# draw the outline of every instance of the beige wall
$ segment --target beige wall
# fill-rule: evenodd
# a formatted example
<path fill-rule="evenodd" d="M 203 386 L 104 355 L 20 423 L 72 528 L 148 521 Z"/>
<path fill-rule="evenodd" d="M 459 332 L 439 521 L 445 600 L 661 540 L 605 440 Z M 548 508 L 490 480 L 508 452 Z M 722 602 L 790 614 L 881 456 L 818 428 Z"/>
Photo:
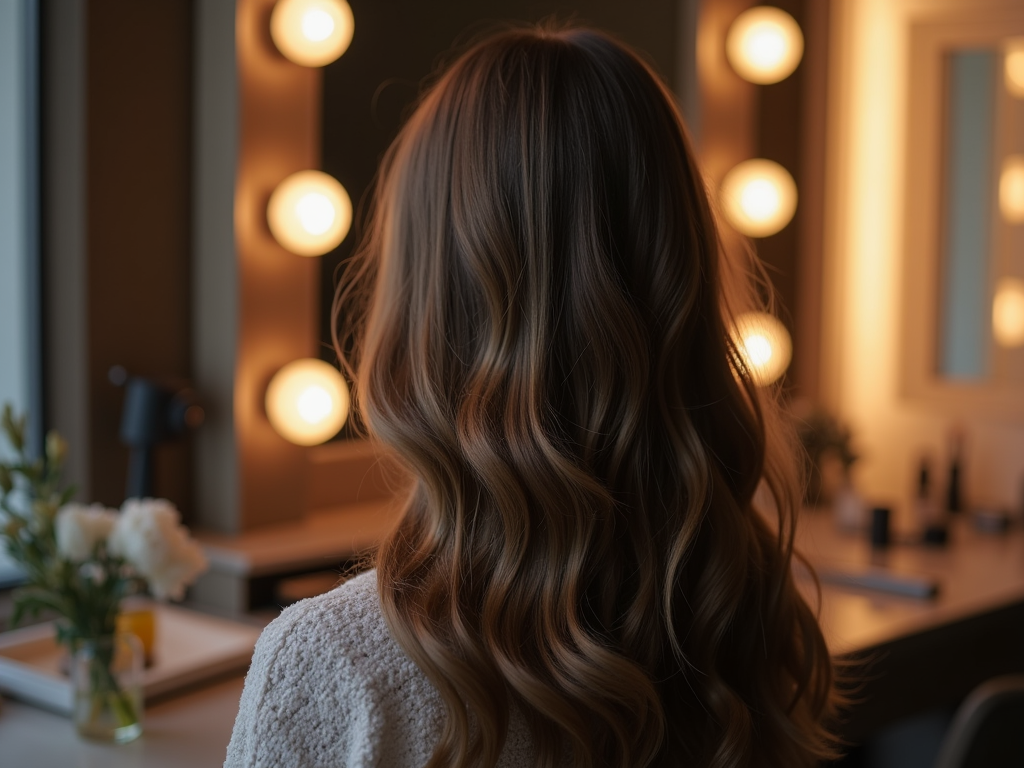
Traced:
<path fill-rule="evenodd" d="M 855 469 L 858 485 L 868 498 L 896 502 L 905 516 L 921 454 L 928 452 L 940 462 L 939 484 L 944 486 L 949 432 L 959 424 L 967 433 L 966 491 L 969 503 L 1017 506 L 1024 491 L 1024 422 L 1009 413 L 986 413 L 965 401 L 962 407 L 941 407 L 905 390 L 901 367 L 908 351 L 900 339 L 905 281 L 915 279 L 916 265 L 904 263 L 906 226 L 905 209 L 910 24 L 970 8 L 970 13 L 1003 15 L 1019 13 L 1019 0 L 833 0 L 831 22 L 826 231 L 823 309 L 823 394 L 827 404 L 852 426 L 862 458 Z"/>

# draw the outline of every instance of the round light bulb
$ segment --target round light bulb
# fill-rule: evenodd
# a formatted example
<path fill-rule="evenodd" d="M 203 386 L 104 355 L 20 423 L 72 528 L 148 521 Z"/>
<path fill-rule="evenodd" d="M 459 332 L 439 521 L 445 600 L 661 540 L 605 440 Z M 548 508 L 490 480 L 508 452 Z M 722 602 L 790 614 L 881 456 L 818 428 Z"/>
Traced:
<path fill-rule="evenodd" d="M 769 160 L 755 159 L 740 163 L 728 172 L 722 182 L 721 193 L 722 210 L 730 224 L 743 234 L 753 237 L 764 237 L 778 232 L 789 223 L 795 213 L 797 201 L 797 189 L 792 176 L 779 164 Z"/>
<path fill-rule="evenodd" d="M 302 256 L 319 256 L 338 246 L 348 233 L 352 218 L 352 207 L 350 199 L 343 186 L 331 176 L 318 171 L 303 171 L 288 177 L 277 186 L 270 199 L 267 212 L 268 224 L 275 238 L 287 250 Z"/>
<path fill-rule="evenodd" d="M 305 12 L 301 20 L 301 28 L 303 36 L 309 41 L 316 42 L 321 42 L 329 38 L 337 26 L 330 14 L 320 8 L 311 8 Z"/>
<path fill-rule="evenodd" d="M 1008 40 L 1005 47 L 1004 68 L 1004 81 L 1008 92 L 1013 96 L 1019 98 L 1024 98 L 1024 38 L 1016 37 Z"/>
<path fill-rule="evenodd" d="M 265 406 L 267 415 L 274 429 L 287 440 L 298 445 L 314 445 L 322 443 L 334 436 L 344 424 L 349 414 L 350 400 L 348 388 L 339 371 L 324 361 L 308 358 L 294 361 L 280 369 L 273 377 L 266 391 Z"/>
<path fill-rule="evenodd" d="M 993 302 L 992 318 L 994 339 L 1001 346 L 1011 348 L 1024 345 L 1024 281 L 1014 278 L 1003 278 L 998 282 Z"/>
<path fill-rule="evenodd" d="M 726 55 L 734 70 L 744 79 L 757 84 L 769 84 L 783 80 L 792 73 L 802 58 L 804 42 L 800 27 L 792 16 L 778 8 L 767 6 L 756 6 L 740 14 L 730 27 L 726 41 Z"/>
<path fill-rule="evenodd" d="M 762 367 L 770 362 L 773 352 L 772 346 L 770 340 L 760 333 L 755 332 L 743 338 L 743 345 L 747 359 L 755 366 Z"/>
<path fill-rule="evenodd" d="M 736 317 L 733 337 L 740 355 L 755 384 L 765 386 L 777 380 L 786 370 L 791 360 L 792 352 L 792 342 L 788 331 L 780 321 L 770 314 L 758 312 L 748 312 Z"/>
<path fill-rule="evenodd" d="M 1000 174 L 999 189 L 999 204 L 1002 215 L 1009 224 L 1024 223 L 1024 155 L 1011 155 L 1004 160 Z"/>
<path fill-rule="evenodd" d="M 271 15 L 271 36 L 280 52 L 294 63 L 310 67 L 321 67 L 339 58 L 347 49 L 351 42 L 354 31 L 354 18 L 351 8 L 345 0 L 278 0 Z"/>

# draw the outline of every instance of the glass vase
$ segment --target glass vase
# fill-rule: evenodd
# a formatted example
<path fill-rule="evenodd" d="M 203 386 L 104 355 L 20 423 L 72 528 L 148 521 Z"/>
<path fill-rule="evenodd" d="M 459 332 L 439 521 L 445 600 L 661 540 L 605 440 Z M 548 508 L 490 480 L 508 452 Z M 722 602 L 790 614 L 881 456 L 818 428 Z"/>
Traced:
<path fill-rule="evenodd" d="M 71 673 L 74 695 L 73 721 L 79 734 L 85 738 L 118 743 L 128 743 L 142 734 L 142 673 L 144 656 L 140 640 L 132 634 L 119 633 L 115 635 L 77 640 L 75 645 Z"/>

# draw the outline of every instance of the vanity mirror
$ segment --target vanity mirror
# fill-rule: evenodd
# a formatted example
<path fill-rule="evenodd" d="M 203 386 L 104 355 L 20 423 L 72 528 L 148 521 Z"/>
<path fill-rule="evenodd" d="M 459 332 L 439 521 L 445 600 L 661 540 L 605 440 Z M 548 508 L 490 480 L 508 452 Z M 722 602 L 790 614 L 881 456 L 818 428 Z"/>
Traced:
<path fill-rule="evenodd" d="M 1024 16 L 1024 12 L 986 17 L 974 12 L 911 25 L 908 98 L 904 294 L 903 382 L 906 395 L 928 400 L 950 414 L 998 413 L 1016 419 L 1024 418 Z"/>

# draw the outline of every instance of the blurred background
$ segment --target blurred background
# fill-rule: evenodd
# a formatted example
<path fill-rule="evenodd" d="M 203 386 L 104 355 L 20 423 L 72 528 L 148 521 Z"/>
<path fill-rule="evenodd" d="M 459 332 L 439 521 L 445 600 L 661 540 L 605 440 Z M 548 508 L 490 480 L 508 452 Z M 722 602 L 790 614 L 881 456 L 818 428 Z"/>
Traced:
<path fill-rule="evenodd" d="M 355 433 L 346 382 L 319 363 L 334 364 L 329 314 L 338 270 L 359 241 L 377 164 L 432 74 L 478 38 L 506 24 L 544 21 L 595 26 L 638 49 L 675 93 L 720 216 L 726 252 L 754 249 L 767 267 L 775 315 L 739 318 L 734 332 L 764 386 L 778 387 L 802 428 L 811 485 L 807 512 L 864 531 L 873 507 L 890 509 L 894 533 L 919 532 L 949 513 L 979 513 L 1001 530 L 1018 530 L 1024 509 L 1024 7 L 1016 0 L 779 0 L 767 9 L 748 0 L 666 0 L 534 2 L 526 0 L 315 0 L 2 0 L 0 21 L 0 400 L 28 413 L 35 447 L 55 428 L 70 441 L 67 471 L 80 499 L 114 506 L 137 492 L 171 499 L 207 544 L 213 567 L 192 598 L 230 611 L 247 611 L 281 594 L 281 578 L 308 578 L 320 568 L 370 549 L 394 519 L 395 469 Z M 1024 636 L 1018 595 L 1000 640 Z M 941 702 L 951 708 L 966 692 L 967 681 Z"/>

